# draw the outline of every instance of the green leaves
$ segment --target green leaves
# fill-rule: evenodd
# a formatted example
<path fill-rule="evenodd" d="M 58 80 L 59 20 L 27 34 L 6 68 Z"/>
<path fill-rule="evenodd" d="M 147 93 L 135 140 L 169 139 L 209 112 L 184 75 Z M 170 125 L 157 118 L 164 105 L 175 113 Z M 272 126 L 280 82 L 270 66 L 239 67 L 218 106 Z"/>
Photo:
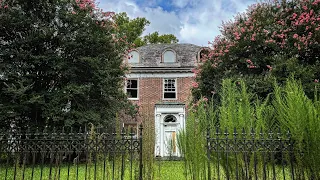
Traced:
<path fill-rule="evenodd" d="M 223 24 L 221 29 L 222 35 L 215 38 L 209 57 L 199 68 L 201 72 L 197 78 L 200 88 L 193 93 L 197 100 L 201 95 L 210 97 L 210 91 L 220 91 L 222 80 L 226 78 L 243 78 L 248 84 L 249 90 L 256 92 L 260 98 L 266 98 L 272 85 L 272 79 L 275 78 L 281 83 L 293 73 L 295 77 L 301 79 L 304 89 L 308 97 L 312 97 L 314 89 L 314 80 L 320 78 L 319 49 L 319 20 L 319 13 L 318 2 L 306 1 L 290 1 L 278 2 L 273 2 L 259 3 L 249 7 L 246 13 L 236 16 L 234 19 Z M 250 63 L 246 62 L 249 58 Z"/>
<path fill-rule="evenodd" d="M 144 18 L 137 17 L 139 18 L 130 19 L 125 12 L 123 12 L 115 15 L 114 20 L 118 27 L 116 32 L 118 33 L 120 37 L 127 39 L 127 42 L 136 44 L 135 45 L 135 47 L 139 47 L 147 44 L 168 43 L 177 43 L 180 41 L 172 34 L 166 34 L 160 35 L 157 31 L 142 37 L 141 36 L 146 26 L 148 26 L 150 23 L 147 19 L 143 17 Z"/>
<path fill-rule="evenodd" d="M 7 10 L 0 9 L 0 50 L 1 74 L 4 78 L 0 78 L 0 120 L 1 126 L 8 126 L 11 120 L 7 114 L 15 114 L 19 126 L 34 125 L 41 126 L 46 124 L 53 125 L 80 125 L 88 123 L 108 125 L 112 124 L 117 113 L 126 109 L 129 105 L 122 90 L 121 84 L 125 68 L 121 68 L 124 54 L 128 47 L 125 42 L 117 43 L 113 37 L 114 27 L 113 23 L 99 11 L 94 11 L 91 6 L 79 4 L 72 0 L 36 1 L 19 1 L 5 0 L 4 2 L 10 4 Z"/>

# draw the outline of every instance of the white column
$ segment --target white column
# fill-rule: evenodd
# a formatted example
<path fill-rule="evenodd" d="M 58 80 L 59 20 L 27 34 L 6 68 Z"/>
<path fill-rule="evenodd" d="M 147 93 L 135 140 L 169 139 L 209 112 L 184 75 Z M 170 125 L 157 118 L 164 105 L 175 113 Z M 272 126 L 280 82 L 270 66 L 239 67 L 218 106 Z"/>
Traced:
<path fill-rule="evenodd" d="M 185 128 L 185 122 L 184 113 L 179 113 L 179 118 L 180 126 L 180 130 L 184 130 Z"/>
<path fill-rule="evenodd" d="M 160 115 L 160 122 L 159 120 L 160 124 L 159 122 L 160 128 L 160 147 L 159 145 L 160 149 L 159 147 L 160 151 L 160 156 L 163 157 L 164 155 L 164 130 L 163 121 Z"/>
<path fill-rule="evenodd" d="M 177 133 L 178 133 L 184 130 L 185 128 L 184 129 L 185 126 L 184 113 L 179 113 L 179 127 L 176 129 L 178 129 Z M 177 156 L 180 157 L 181 156 L 180 151 L 177 146 L 177 151 L 178 149 L 177 154 Z"/>
<path fill-rule="evenodd" d="M 155 119 L 155 156 L 159 156 L 160 154 L 160 140 L 161 142 L 160 138 L 161 136 L 160 127 L 160 123 L 161 113 L 157 113 Z"/>

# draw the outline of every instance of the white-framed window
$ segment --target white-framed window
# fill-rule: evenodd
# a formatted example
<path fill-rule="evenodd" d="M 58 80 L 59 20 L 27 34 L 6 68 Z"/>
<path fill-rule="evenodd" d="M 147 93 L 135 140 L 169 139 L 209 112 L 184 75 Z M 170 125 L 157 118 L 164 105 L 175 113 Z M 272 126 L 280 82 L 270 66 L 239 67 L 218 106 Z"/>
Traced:
<path fill-rule="evenodd" d="M 205 48 L 201 49 L 198 53 L 197 62 L 201 62 L 204 58 L 208 56 L 209 52 L 209 49 L 208 48 Z"/>
<path fill-rule="evenodd" d="M 138 99 L 139 97 L 139 91 L 138 87 L 139 83 L 138 84 L 138 79 L 127 79 L 126 84 L 126 92 L 129 99 Z"/>
<path fill-rule="evenodd" d="M 131 135 L 130 135 L 132 132 L 132 138 L 134 138 L 134 139 L 138 137 L 139 127 L 137 123 L 135 122 L 124 122 L 122 125 L 122 127 L 124 130 L 127 136 L 127 137 L 131 138 Z"/>
<path fill-rule="evenodd" d="M 162 56 L 163 60 L 162 58 L 163 63 L 175 63 L 176 61 L 176 53 L 172 50 L 167 50 L 165 51 L 164 51 Z"/>
<path fill-rule="evenodd" d="M 139 52 L 135 50 L 131 51 L 128 55 L 128 63 L 131 64 L 139 63 L 140 61 L 140 59 Z"/>
<path fill-rule="evenodd" d="M 163 82 L 163 99 L 177 99 L 177 84 L 176 79 L 170 78 L 166 79 L 164 79 Z"/>
<path fill-rule="evenodd" d="M 164 122 L 167 123 L 173 123 L 177 122 L 177 118 L 173 115 L 167 115 L 166 117 L 165 115 Z"/>

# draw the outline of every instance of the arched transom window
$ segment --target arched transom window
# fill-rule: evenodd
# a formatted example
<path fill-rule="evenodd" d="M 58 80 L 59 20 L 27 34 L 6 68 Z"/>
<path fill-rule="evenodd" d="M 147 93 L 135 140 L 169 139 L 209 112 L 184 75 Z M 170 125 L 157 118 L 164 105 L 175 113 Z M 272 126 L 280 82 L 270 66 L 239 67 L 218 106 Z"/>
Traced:
<path fill-rule="evenodd" d="M 164 118 L 164 122 L 168 123 L 169 122 L 177 122 L 177 120 L 175 116 L 173 115 L 168 115 Z"/>
<path fill-rule="evenodd" d="M 176 61 L 176 55 L 174 51 L 170 50 L 166 50 L 163 54 L 163 62 L 166 63 L 175 63 Z"/>
<path fill-rule="evenodd" d="M 137 51 L 136 51 L 131 51 L 128 56 L 128 63 L 139 63 L 139 57 L 140 59 L 139 54 Z"/>

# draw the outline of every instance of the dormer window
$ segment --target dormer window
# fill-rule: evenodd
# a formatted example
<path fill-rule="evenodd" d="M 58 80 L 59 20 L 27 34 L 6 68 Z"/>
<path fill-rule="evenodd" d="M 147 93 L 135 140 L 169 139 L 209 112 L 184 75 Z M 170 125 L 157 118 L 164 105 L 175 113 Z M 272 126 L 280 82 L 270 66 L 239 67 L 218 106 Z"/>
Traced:
<path fill-rule="evenodd" d="M 139 63 L 140 62 L 139 58 L 140 59 L 139 53 L 136 51 L 131 51 L 128 55 L 128 63 L 130 64 Z"/>
<path fill-rule="evenodd" d="M 176 53 L 172 50 L 166 50 L 163 54 L 162 59 L 163 57 L 163 63 L 175 63 L 176 61 Z"/>
<path fill-rule="evenodd" d="M 198 55 L 198 62 L 200 62 L 209 55 L 209 49 L 208 48 L 205 48 L 201 49 Z"/>

